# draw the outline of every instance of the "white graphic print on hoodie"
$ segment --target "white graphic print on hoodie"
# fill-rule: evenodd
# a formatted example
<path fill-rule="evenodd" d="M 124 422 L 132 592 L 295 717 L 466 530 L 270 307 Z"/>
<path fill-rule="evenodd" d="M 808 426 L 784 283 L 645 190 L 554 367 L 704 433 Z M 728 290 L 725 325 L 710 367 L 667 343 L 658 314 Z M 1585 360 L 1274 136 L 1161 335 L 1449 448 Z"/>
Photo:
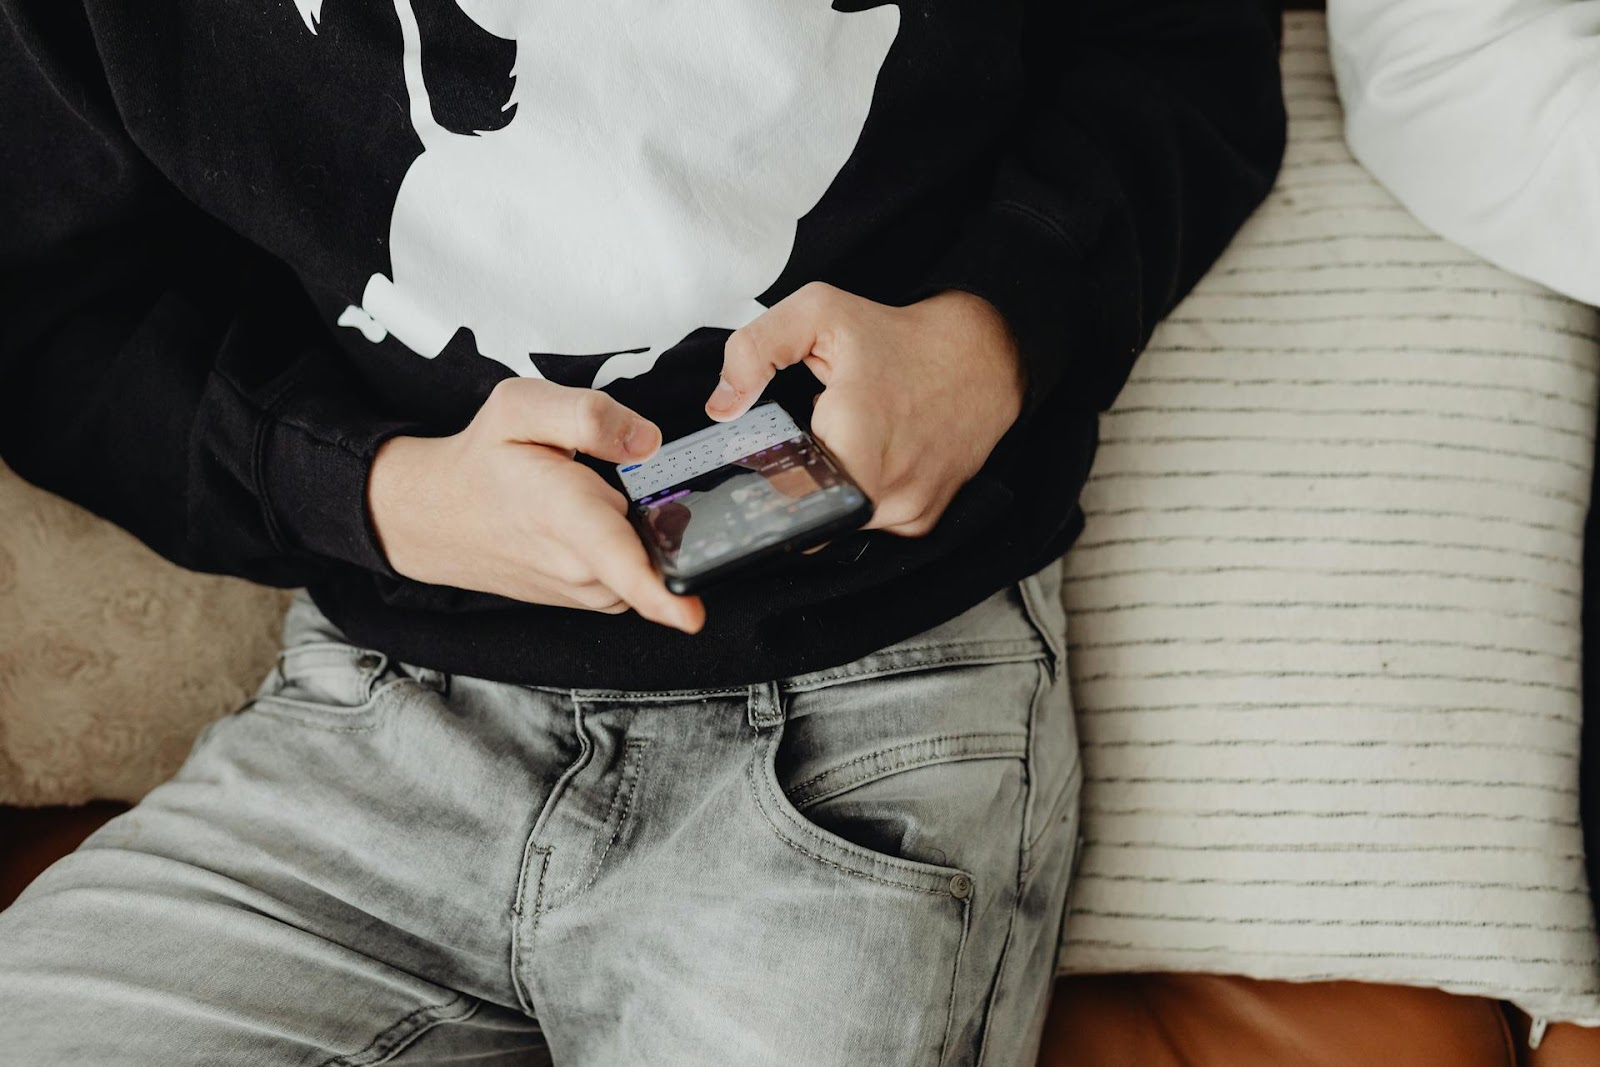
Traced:
<path fill-rule="evenodd" d="M 821 199 L 853 152 L 867 118 L 880 70 L 900 28 L 898 7 L 840 13 L 824 0 L 601 0 L 583 3 L 535 4 L 520 0 L 454 0 L 482 30 L 517 43 L 511 122 L 496 132 L 457 135 L 435 121 L 423 73 L 421 36 L 410 0 L 394 0 L 402 29 L 411 121 L 424 147 L 399 187 L 390 232 L 392 276 L 373 274 L 358 306 L 339 317 L 375 342 L 390 334 L 423 357 L 435 358 L 462 326 L 472 330 L 478 351 L 527 377 L 540 375 L 530 355 L 614 355 L 600 367 L 594 386 L 648 372 L 662 353 L 699 327 L 739 328 L 765 310 L 756 298 L 776 281 L 790 258 L 798 221 Z M 308 27 L 315 31 L 322 0 L 295 0 Z"/>

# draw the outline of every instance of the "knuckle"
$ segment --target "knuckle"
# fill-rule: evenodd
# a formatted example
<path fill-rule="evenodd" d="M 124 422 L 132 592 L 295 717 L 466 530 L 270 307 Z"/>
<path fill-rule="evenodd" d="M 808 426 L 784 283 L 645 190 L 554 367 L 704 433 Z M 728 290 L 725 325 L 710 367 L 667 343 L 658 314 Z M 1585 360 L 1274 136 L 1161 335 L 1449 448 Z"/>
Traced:
<path fill-rule="evenodd" d="M 741 374 L 760 359 L 759 348 L 754 338 L 747 330 L 742 329 L 730 335 L 725 345 L 725 376 Z"/>
<path fill-rule="evenodd" d="M 594 571 L 587 562 L 574 553 L 558 548 L 550 552 L 540 569 L 549 580 L 571 587 L 582 587 L 595 580 Z"/>
<path fill-rule="evenodd" d="M 796 297 L 807 304 L 815 307 L 824 305 L 832 300 L 838 291 L 834 286 L 821 281 L 813 280 L 800 287 L 796 292 Z"/>
<path fill-rule="evenodd" d="M 548 576 L 564 585 L 576 587 L 586 587 L 595 580 L 592 570 L 584 561 L 575 557 L 562 556 L 555 559 L 546 565 L 545 570 Z"/>
<path fill-rule="evenodd" d="M 508 378 L 499 382 L 491 389 L 482 406 L 482 412 L 492 418 L 505 417 L 517 404 L 521 395 L 520 378 Z"/>
<path fill-rule="evenodd" d="M 825 444 L 837 451 L 837 443 L 845 438 L 839 431 L 841 426 L 837 403 L 823 402 L 829 398 L 829 392 L 819 394 L 818 401 L 813 409 L 810 427 L 813 435 L 823 440 Z"/>
<path fill-rule="evenodd" d="M 579 440 L 586 441 L 598 441 L 605 433 L 612 402 L 607 395 L 598 391 L 590 390 L 580 392 L 575 401 L 574 408 L 575 429 Z"/>
<path fill-rule="evenodd" d="M 613 594 L 620 599 L 635 605 L 650 602 L 650 585 L 653 580 L 653 572 L 641 561 L 638 568 L 628 567 L 616 576 L 610 583 Z"/>
<path fill-rule="evenodd" d="M 625 607 L 619 597 L 609 588 L 598 582 L 590 582 L 576 590 L 574 596 L 577 601 L 590 610 L 609 613 L 620 606 Z"/>
<path fill-rule="evenodd" d="M 842 386 L 860 373 L 858 356 L 865 347 L 866 337 L 860 335 L 853 319 L 840 305 L 830 303 L 817 309 L 814 315 L 816 342 L 818 347 L 830 353 L 829 361 L 834 373 L 829 385 Z"/>

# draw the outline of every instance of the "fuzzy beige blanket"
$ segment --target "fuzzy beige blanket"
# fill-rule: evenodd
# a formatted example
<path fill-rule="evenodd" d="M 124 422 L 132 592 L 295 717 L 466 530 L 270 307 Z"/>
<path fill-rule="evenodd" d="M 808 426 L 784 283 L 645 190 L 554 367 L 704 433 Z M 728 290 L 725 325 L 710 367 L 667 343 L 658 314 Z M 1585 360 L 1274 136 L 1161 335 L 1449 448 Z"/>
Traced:
<path fill-rule="evenodd" d="M 241 705 L 272 665 L 288 594 L 236 580 L 188 573 L 157 557 L 131 536 L 75 506 L 31 486 L 0 465 L 0 803 L 18 805 L 79 803 L 96 798 L 136 800 L 179 767 L 201 725 Z"/>

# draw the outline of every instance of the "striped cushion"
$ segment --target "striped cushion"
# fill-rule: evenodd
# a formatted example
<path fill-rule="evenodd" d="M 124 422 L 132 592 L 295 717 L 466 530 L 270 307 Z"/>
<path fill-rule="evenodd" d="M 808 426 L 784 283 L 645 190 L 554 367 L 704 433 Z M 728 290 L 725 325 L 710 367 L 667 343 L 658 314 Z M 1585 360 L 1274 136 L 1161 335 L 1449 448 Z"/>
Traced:
<path fill-rule="evenodd" d="M 1347 154 L 1319 13 L 1288 19 L 1285 72 L 1292 121 L 1288 161 L 1275 193 L 1209 276 L 1162 327 L 1103 427 L 1104 441 L 1085 499 L 1088 530 L 1069 555 L 1066 583 L 1086 777 L 1084 847 L 1062 958 L 1066 971 L 1202 970 L 1281 979 L 1361 979 L 1509 998 L 1536 1016 L 1600 1021 L 1600 975 L 1577 817 L 1580 552 L 1596 412 L 1596 313 L 1497 270 L 1420 228 Z"/>

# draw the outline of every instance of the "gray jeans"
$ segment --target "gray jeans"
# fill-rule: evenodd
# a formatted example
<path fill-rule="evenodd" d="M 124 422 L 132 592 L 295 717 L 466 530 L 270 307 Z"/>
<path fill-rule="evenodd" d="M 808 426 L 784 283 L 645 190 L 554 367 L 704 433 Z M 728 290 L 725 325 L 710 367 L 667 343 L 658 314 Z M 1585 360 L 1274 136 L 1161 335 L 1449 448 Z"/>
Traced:
<path fill-rule="evenodd" d="M 1079 765 L 1064 664 L 1065 626 L 1056 564 L 937 628 L 840 668 L 734 689 L 650 692 L 545 689 L 438 675 L 351 645 L 303 598 L 291 610 L 281 662 L 252 703 L 204 732 L 180 773 L 52 868 L 0 917 L 0 1065 L 130 1067 L 423 1064 L 805 1067 L 1032 1063 L 1046 1009 L 1076 836 Z"/>

